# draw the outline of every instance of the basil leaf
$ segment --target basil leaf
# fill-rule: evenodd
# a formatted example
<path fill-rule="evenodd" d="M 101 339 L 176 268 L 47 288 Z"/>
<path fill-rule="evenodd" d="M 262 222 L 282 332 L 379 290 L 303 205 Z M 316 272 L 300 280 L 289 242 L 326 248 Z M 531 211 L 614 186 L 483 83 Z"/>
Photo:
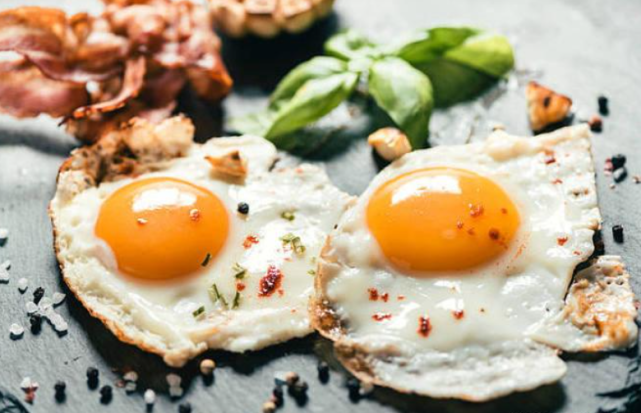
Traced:
<path fill-rule="evenodd" d="M 358 75 L 351 73 L 334 74 L 326 78 L 308 80 L 295 94 L 292 98 L 279 109 L 270 127 L 265 135 L 268 140 L 299 129 L 321 118 L 330 112 L 351 95 L 358 81 Z"/>
<path fill-rule="evenodd" d="M 370 70 L 369 85 L 369 90 L 379 107 L 385 111 L 396 124 L 408 137 L 413 149 L 423 148 L 427 143 L 429 120 L 433 106 L 432 87 L 430 81 L 427 76 L 403 60 L 395 57 L 388 57 L 374 63 Z"/>
<path fill-rule="evenodd" d="M 265 136 L 271 125 L 275 116 L 275 112 L 268 110 L 253 113 L 243 116 L 232 118 L 229 122 L 229 126 L 231 130 L 244 134 L 259 136 Z"/>
<path fill-rule="evenodd" d="M 491 86 L 496 82 L 495 78 L 471 68 L 443 59 L 436 60 L 417 67 L 428 76 L 432 83 L 434 94 L 434 102 L 437 107 L 445 107 L 450 106 L 456 103 L 472 99 Z"/>
<path fill-rule="evenodd" d="M 286 76 L 278 85 L 270 98 L 270 108 L 276 108 L 285 101 L 291 99 L 299 89 L 309 80 L 314 79 L 325 78 L 329 76 L 347 71 L 347 63 L 336 58 L 320 56 L 312 59 L 299 65 L 290 72 Z"/>
<path fill-rule="evenodd" d="M 337 34 L 328 39 L 324 45 L 325 53 L 343 60 L 348 61 L 352 59 L 367 57 L 376 57 L 380 55 L 376 45 L 357 31 L 351 29 Z"/>
<path fill-rule="evenodd" d="M 433 60 L 439 57 L 445 52 L 462 44 L 466 39 L 479 33 L 479 30 L 465 27 L 458 28 L 450 27 L 441 27 L 422 31 L 411 35 L 390 48 L 390 53 L 395 55 L 408 62 L 414 65 L 422 64 Z"/>
<path fill-rule="evenodd" d="M 509 42 L 504 36 L 493 34 L 486 34 L 468 38 L 465 42 L 460 45 L 445 52 L 442 58 L 470 67 L 494 77 L 499 78 L 504 76 L 507 72 L 513 68 L 514 62 L 513 50 Z"/>

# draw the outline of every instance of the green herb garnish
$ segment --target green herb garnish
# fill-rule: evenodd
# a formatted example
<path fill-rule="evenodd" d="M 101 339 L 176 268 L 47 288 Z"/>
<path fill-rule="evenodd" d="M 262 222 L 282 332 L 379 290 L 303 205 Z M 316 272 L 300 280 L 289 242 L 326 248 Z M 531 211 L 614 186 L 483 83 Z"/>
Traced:
<path fill-rule="evenodd" d="M 358 91 L 372 98 L 378 107 L 387 114 L 392 122 L 408 136 L 413 149 L 426 147 L 429 133 L 429 120 L 434 106 L 447 106 L 472 98 L 509 72 L 514 66 L 513 50 L 507 39 L 503 36 L 468 27 L 438 27 L 417 32 L 386 44 L 377 44 L 356 31 L 350 30 L 334 35 L 325 44 L 325 56 L 314 57 L 296 67 L 282 79 L 271 96 L 269 106 L 265 111 L 232 120 L 232 127 L 241 132 L 262 135 L 284 149 L 296 147 L 297 135 L 291 133 L 318 121 Z"/>
<path fill-rule="evenodd" d="M 202 267 L 206 267 L 208 264 L 211 258 L 211 254 L 209 253 L 207 253 L 204 259 L 201 264 Z"/>
<path fill-rule="evenodd" d="M 282 218 L 289 221 L 293 221 L 295 218 L 294 211 L 285 211 L 281 213 L 281 218 Z"/>
<path fill-rule="evenodd" d="M 242 279 L 246 276 L 247 269 L 241 266 L 237 263 L 235 263 L 232 267 L 232 269 L 234 273 L 234 277 L 237 279 Z"/>
<path fill-rule="evenodd" d="M 233 301 L 233 303 L 232 308 L 238 308 L 240 304 L 240 292 L 236 291 Z"/>
<path fill-rule="evenodd" d="M 303 255 L 306 249 L 306 248 L 302 243 L 300 237 L 295 235 L 291 233 L 289 233 L 280 238 L 283 242 L 284 245 L 291 245 L 292 248 L 297 255 Z"/>
<path fill-rule="evenodd" d="M 215 283 L 210 286 L 210 287 L 208 291 L 209 293 L 210 299 L 211 299 L 213 303 L 215 303 L 220 300 L 224 307 L 228 307 L 228 304 L 226 300 L 223 295 L 219 292 L 217 285 Z"/>
<path fill-rule="evenodd" d="M 203 315 L 205 311 L 205 307 L 204 306 L 200 306 L 200 307 L 192 312 L 192 314 L 194 318 L 198 318 L 202 315 Z"/>
<path fill-rule="evenodd" d="M 308 269 L 308 274 L 314 276 L 316 275 L 316 271 L 312 269 L 310 269 L 309 271 Z"/>

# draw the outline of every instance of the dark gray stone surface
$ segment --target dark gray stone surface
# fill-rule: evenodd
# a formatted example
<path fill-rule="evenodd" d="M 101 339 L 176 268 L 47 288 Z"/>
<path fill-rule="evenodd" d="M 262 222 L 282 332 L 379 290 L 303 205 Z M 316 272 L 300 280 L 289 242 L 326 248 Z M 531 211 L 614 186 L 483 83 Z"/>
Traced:
<path fill-rule="evenodd" d="M 406 411 L 543 413 L 640 412 L 641 379 L 638 352 L 594 356 L 567 356 L 570 371 L 560 383 L 481 405 L 400 395 L 386 389 L 377 389 L 371 397 L 352 404 L 344 384 L 346 376 L 332 358 L 329 343 L 315 336 L 258 352 L 241 355 L 218 352 L 210 354 L 219 364 L 213 383 L 204 383 L 194 362 L 180 372 L 187 390 L 183 400 L 171 401 L 166 394 L 165 374 L 171 371 L 158 358 L 121 343 L 71 298 L 59 309 L 70 325 L 68 335 L 60 337 L 47 325 L 38 336 L 27 331 L 21 340 L 9 339 L 9 325 L 14 322 L 29 325 L 23 305 L 36 286 L 44 286 L 48 294 L 66 290 L 60 278 L 52 248 L 51 228 L 45 208 L 53 193 L 57 168 L 76 143 L 57 129 L 54 121 L 43 119 L 19 121 L 0 116 L 0 226 L 11 230 L 9 241 L 0 248 L 0 260 L 12 260 L 11 283 L 0 288 L 0 398 L 9 391 L 22 399 L 19 383 L 26 375 L 41 384 L 34 404 L 26 407 L 32 412 L 128 412 L 145 411 L 141 392 L 150 386 L 160 392 L 154 412 L 176 412 L 181 401 L 189 401 L 196 412 L 258 412 L 271 391 L 275 371 L 294 370 L 310 383 L 309 400 L 303 407 L 287 396 L 282 412 L 383 412 Z M 606 253 L 622 255 L 629 266 L 635 291 L 641 295 L 641 221 L 639 213 L 641 187 L 630 178 L 613 190 L 608 187 L 612 179 L 602 174 L 604 159 L 618 152 L 627 154 L 630 175 L 641 173 L 641 142 L 639 108 L 641 97 L 641 3 L 634 1 L 518 1 L 338 0 L 336 16 L 302 36 L 280 38 L 274 41 L 225 39 L 225 58 L 238 87 L 220 108 L 208 108 L 183 95 L 182 108 L 195 118 L 200 138 L 223 132 L 223 119 L 260 108 L 270 88 L 294 63 L 320 52 L 323 40 L 338 27 L 354 27 L 383 41 L 400 31 L 445 24 L 467 24 L 494 29 L 508 35 L 516 46 L 517 73 L 508 84 L 496 87 L 477 101 L 436 113 L 432 121 L 432 145 L 451 144 L 484 137 L 493 121 L 504 123 L 511 133 L 528 134 L 523 90 L 519 83 L 533 77 L 573 97 L 578 119 L 596 112 L 598 94 L 610 96 L 611 115 L 604 119 L 604 132 L 593 137 L 601 209 L 604 220 L 603 238 Z M 348 121 L 351 130 L 333 137 L 328 147 L 308 156 L 313 162 L 323 162 L 335 184 L 354 195 L 362 191 L 379 168 L 361 134 L 378 121 Z M 139 391 L 131 396 L 116 388 L 110 405 L 100 405 L 98 392 L 87 388 L 84 371 L 90 366 L 99 367 L 101 384 L 113 384 L 120 376 L 111 369 L 134 369 L 140 373 Z M 319 357 L 330 362 L 332 369 L 330 382 L 322 385 L 316 378 L 316 364 Z M 60 405 L 54 401 L 53 385 L 58 378 L 67 381 L 67 400 Z M 612 242 L 611 225 L 624 224 L 626 239 L 622 245 Z M 24 296 L 17 292 L 16 281 L 21 277 L 29 278 L 30 289 Z M 83 9 L 93 1 L 63 0 L 56 4 Z M 0 7 L 39 3 L 48 1 L 4 0 Z M 10 400 L 0 400 L 0 413 L 8 410 Z"/>

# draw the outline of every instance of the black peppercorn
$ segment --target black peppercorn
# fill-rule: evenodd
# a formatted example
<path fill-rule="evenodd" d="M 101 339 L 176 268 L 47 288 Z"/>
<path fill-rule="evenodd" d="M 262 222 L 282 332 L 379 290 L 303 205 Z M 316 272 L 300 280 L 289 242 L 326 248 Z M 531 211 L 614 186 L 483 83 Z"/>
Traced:
<path fill-rule="evenodd" d="M 186 402 L 187 403 L 180 404 L 178 409 L 179 413 L 191 413 L 192 409 L 190 403 Z"/>
<path fill-rule="evenodd" d="M 42 317 L 41 315 L 36 313 L 37 314 L 32 314 L 30 317 L 31 332 L 34 334 L 38 334 L 41 330 L 42 324 Z"/>
<path fill-rule="evenodd" d="M 94 367 L 89 367 L 86 373 L 88 386 L 92 389 L 93 389 L 97 388 L 99 379 L 99 371 Z"/>
<path fill-rule="evenodd" d="M 110 402 L 112 398 L 113 394 L 112 386 L 108 385 L 104 385 L 100 390 L 101 397 L 100 399 L 101 403 L 106 404 Z"/>
<path fill-rule="evenodd" d="M 44 288 L 40 287 L 36 288 L 33 293 L 34 300 L 33 300 L 35 304 L 38 304 L 40 301 L 44 296 L 45 292 Z"/>
<path fill-rule="evenodd" d="M 66 384 L 64 381 L 57 381 L 54 386 L 55 398 L 58 402 L 62 402 L 65 398 Z"/>
<path fill-rule="evenodd" d="M 598 103 L 599 113 L 602 115 L 606 116 L 609 114 L 608 99 L 607 97 L 603 96 L 599 96 L 598 99 Z"/>
<path fill-rule="evenodd" d="M 283 403 L 283 391 L 281 386 L 275 386 L 272 392 L 273 400 L 276 405 L 276 406 L 280 407 Z"/>
<path fill-rule="evenodd" d="M 624 166 L 627 160 L 625 155 L 621 154 L 617 154 L 613 156 L 612 155 L 611 160 L 612 166 L 615 170 L 620 168 Z"/>
<path fill-rule="evenodd" d="M 320 361 L 317 366 L 318 375 L 319 379 L 322 383 L 326 383 L 329 379 L 329 367 L 327 363 L 323 361 Z"/>
<path fill-rule="evenodd" d="M 349 397 L 352 401 L 356 401 L 360 399 L 360 383 L 357 379 L 353 378 L 349 378 L 346 383 L 349 393 Z"/>
<path fill-rule="evenodd" d="M 247 215 L 249 212 L 249 206 L 248 204 L 244 202 L 240 202 L 238 205 L 237 209 L 238 213 L 245 215 Z"/>
<path fill-rule="evenodd" d="M 627 176 L 627 170 L 624 166 L 619 168 L 615 169 L 613 173 L 613 178 L 614 182 L 619 183 L 623 181 L 624 181 Z"/>
<path fill-rule="evenodd" d="M 623 227 L 620 225 L 615 225 L 612 227 L 613 237 L 616 243 L 622 243 L 624 240 L 624 236 Z"/>

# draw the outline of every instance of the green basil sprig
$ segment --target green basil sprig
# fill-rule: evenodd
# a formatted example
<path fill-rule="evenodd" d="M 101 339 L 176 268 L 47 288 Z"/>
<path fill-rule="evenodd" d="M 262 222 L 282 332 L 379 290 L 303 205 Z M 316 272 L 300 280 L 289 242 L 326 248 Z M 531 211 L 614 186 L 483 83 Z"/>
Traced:
<path fill-rule="evenodd" d="M 429 133 L 429 119 L 434 106 L 448 106 L 475 96 L 512 69 L 515 63 L 512 48 L 504 36 L 466 27 L 438 27 L 417 32 L 386 45 L 377 44 L 354 30 L 345 31 L 330 38 L 325 45 L 326 56 L 316 57 L 295 67 L 279 84 L 271 96 L 269 106 L 265 111 L 232 120 L 231 127 L 240 132 L 262 135 L 284 148 L 288 148 L 295 132 L 319 120 L 345 101 L 357 90 L 371 96 L 380 109 L 408 136 L 413 149 L 425 147 Z"/>

